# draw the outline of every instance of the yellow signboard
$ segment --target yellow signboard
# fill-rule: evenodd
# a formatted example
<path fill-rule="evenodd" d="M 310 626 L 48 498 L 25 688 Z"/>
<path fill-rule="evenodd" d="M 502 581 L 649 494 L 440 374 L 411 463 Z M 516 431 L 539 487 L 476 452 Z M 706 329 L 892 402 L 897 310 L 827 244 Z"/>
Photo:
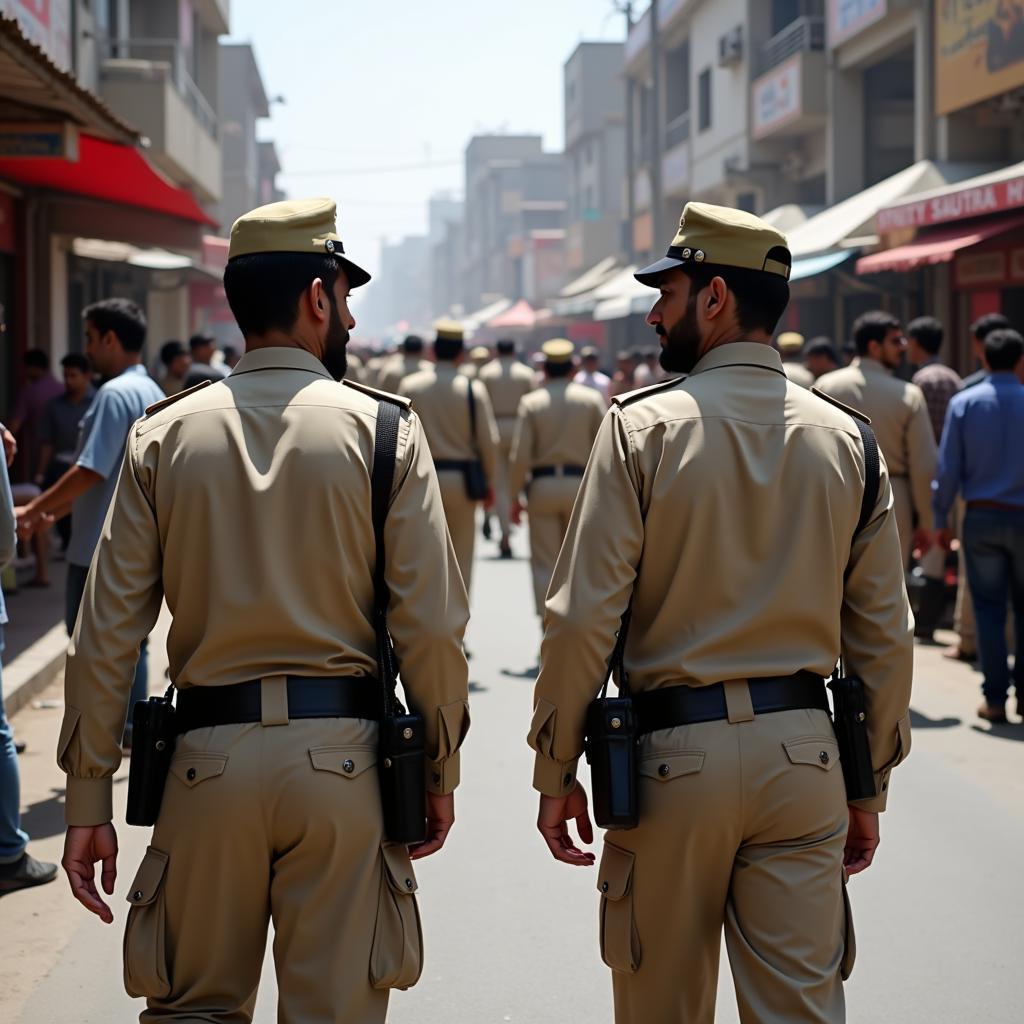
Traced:
<path fill-rule="evenodd" d="M 936 114 L 947 114 L 1024 85 L 1024 0 L 936 0 L 936 82 Z"/>

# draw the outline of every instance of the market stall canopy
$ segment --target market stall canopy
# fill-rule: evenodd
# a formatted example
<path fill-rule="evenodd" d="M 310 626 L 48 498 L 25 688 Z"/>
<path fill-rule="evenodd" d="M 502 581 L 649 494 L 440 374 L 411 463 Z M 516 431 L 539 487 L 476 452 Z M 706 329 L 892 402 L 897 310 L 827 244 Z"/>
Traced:
<path fill-rule="evenodd" d="M 589 312 L 597 302 L 594 296 L 596 289 L 609 280 L 619 269 L 618 260 L 613 256 L 609 256 L 600 261 L 564 287 L 552 304 L 553 312 L 560 316 L 569 316 Z"/>
<path fill-rule="evenodd" d="M 468 316 L 462 317 L 454 315 L 450 319 L 459 320 L 463 325 L 467 333 L 477 330 L 491 319 L 507 310 L 512 304 L 511 300 L 503 297 L 490 303 Z"/>
<path fill-rule="evenodd" d="M 200 224 L 216 227 L 216 221 L 206 214 L 189 192 L 173 184 L 151 165 L 137 149 L 83 134 L 79 142 L 79 159 L 75 161 L 57 158 L 0 157 L 0 178 L 35 187 L 99 199 L 155 212 Z"/>
<path fill-rule="evenodd" d="M 44 51 L 24 35 L 17 19 L 0 15 L 0 121 L 24 123 L 41 122 L 66 119 L 94 136 L 130 145 L 139 142 L 139 133 L 104 104 L 96 95 L 80 86 L 72 74 L 59 68 Z"/>
<path fill-rule="evenodd" d="M 794 230 L 813 216 L 821 212 L 822 206 L 790 204 L 784 204 L 761 215 L 761 219 L 784 234 Z"/>
<path fill-rule="evenodd" d="M 856 248 L 877 242 L 874 223 L 878 211 L 908 196 L 946 185 L 951 181 L 961 181 L 978 172 L 978 165 L 939 164 L 923 160 L 812 217 L 788 233 L 788 241 L 794 260 L 804 257 L 829 253 L 842 248 Z"/>
<path fill-rule="evenodd" d="M 890 271 L 904 272 L 922 266 L 951 262 L 957 252 L 1020 227 L 1024 226 L 1024 214 L 970 227 L 963 225 L 951 225 L 927 232 L 912 243 L 872 254 L 859 259 L 856 268 L 858 274 L 869 274 Z"/>
<path fill-rule="evenodd" d="M 794 261 L 789 279 L 791 283 L 804 279 L 809 278 L 828 271 L 848 260 L 855 255 L 856 250 L 849 249 L 837 252 L 800 259 Z"/>
<path fill-rule="evenodd" d="M 160 248 L 142 248 L 127 243 L 87 238 L 75 238 L 72 243 L 71 250 L 73 254 L 82 258 L 106 262 L 122 262 L 139 268 L 157 271 L 175 271 L 188 270 L 202 277 L 217 279 L 221 276 L 217 271 L 188 256 Z"/>
<path fill-rule="evenodd" d="M 593 314 L 595 320 L 602 321 L 621 319 L 632 314 L 647 313 L 657 299 L 657 292 L 637 281 L 634 276 L 639 268 L 635 265 L 631 265 L 618 272 L 607 282 L 595 291 L 594 295 L 597 300 Z"/>
<path fill-rule="evenodd" d="M 494 330 L 525 329 L 531 329 L 539 318 L 538 314 L 526 300 L 521 299 L 508 309 L 487 321 L 485 325 L 488 329 Z"/>

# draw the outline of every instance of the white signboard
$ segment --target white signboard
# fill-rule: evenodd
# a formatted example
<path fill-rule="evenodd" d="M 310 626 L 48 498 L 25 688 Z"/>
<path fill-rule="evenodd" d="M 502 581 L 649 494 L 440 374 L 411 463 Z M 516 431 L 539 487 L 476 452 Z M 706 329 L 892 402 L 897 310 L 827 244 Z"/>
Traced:
<path fill-rule="evenodd" d="M 801 56 L 797 55 L 777 67 L 756 81 L 753 87 L 753 133 L 756 138 L 763 138 L 787 123 L 800 116 L 802 112 L 802 69 Z"/>
<path fill-rule="evenodd" d="M 54 63 L 64 70 L 71 70 L 70 0 L 0 0 L 0 10 L 5 16 L 16 19 L 26 37 L 42 49 Z"/>
<path fill-rule="evenodd" d="M 868 26 L 884 17 L 888 10 L 887 0 L 829 0 L 829 45 L 834 48 L 855 35 Z"/>

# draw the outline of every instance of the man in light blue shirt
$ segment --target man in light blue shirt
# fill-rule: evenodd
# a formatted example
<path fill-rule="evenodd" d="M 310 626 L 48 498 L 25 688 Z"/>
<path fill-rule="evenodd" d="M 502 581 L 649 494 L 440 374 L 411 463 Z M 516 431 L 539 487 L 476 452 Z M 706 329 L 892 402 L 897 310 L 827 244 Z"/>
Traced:
<path fill-rule="evenodd" d="M 72 511 L 72 535 L 67 551 L 66 623 L 69 635 L 73 633 L 90 566 L 116 485 L 130 427 L 144 415 L 147 407 L 164 399 L 163 391 L 148 374 L 140 358 L 146 335 L 146 320 L 141 310 L 129 300 L 109 299 L 88 307 L 84 312 L 86 352 L 95 370 L 106 379 L 81 423 L 80 442 L 74 465 L 57 483 L 18 511 L 18 527 L 26 534 Z M 144 642 L 136 670 L 131 704 L 146 699 L 148 686 L 146 648 Z M 124 744 L 130 747 L 130 711 Z"/>
<path fill-rule="evenodd" d="M 948 548 L 951 538 L 947 520 L 958 492 L 967 503 L 962 540 L 977 626 L 979 651 L 984 678 L 984 703 L 978 708 L 979 717 L 994 723 L 1006 722 L 1006 698 L 1011 681 L 1005 632 L 1008 598 L 1012 600 L 1017 645 L 1014 674 L 1018 714 L 1024 714 L 1024 460 L 1020 448 L 1024 434 L 1024 339 L 1012 329 L 997 329 L 985 337 L 984 348 L 987 379 L 957 394 L 950 400 L 940 445 L 937 475 L 932 487 L 937 542 Z"/>

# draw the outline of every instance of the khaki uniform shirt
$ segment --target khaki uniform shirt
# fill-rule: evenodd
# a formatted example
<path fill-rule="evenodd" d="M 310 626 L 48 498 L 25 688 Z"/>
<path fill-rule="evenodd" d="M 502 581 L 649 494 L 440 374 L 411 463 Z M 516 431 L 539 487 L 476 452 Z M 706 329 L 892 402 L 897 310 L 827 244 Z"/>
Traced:
<path fill-rule="evenodd" d="M 149 634 L 165 597 L 173 617 L 168 639 L 169 674 L 179 688 L 223 686 L 274 675 L 376 677 L 375 636 L 373 623 L 375 547 L 371 513 L 371 478 L 377 399 L 357 386 L 336 384 L 314 356 L 294 348 L 271 348 L 245 354 L 229 378 L 156 406 L 132 427 L 116 491 L 91 568 L 66 667 L 66 709 L 57 758 L 68 776 L 66 811 L 68 824 L 95 825 L 111 819 L 111 778 L 120 763 L 120 739 L 140 642 Z M 469 604 L 445 525 L 438 483 L 418 418 L 406 411 L 400 427 L 394 488 L 386 525 L 387 581 L 391 591 L 390 622 L 408 694 L 426 721 L 429 781 L 436 792 L 449 792 L 458 784 L 458 749 L 468 725 L 468 672 L 461 645 Z"/>
<path fill-rule="evenodd" d="M 817 380 L 815 388 L 861 412 L 870 419 L 891 477 L 907 477 L 918 528 L 925 530 L 933 529 L 931 484 L 936 470 L 937 450 L 926 401 L 922 392 L 916 385 L 898 379 L 877 360 L 857 357 L 850 366 L 826 374 Z"/>
<path fill-rule="evenodd" d="M 510 459 L 510 495 L 515 496 L 523 490 L 529 470 L 538 466 L 586 465 L 606 411 L 605 405 L 599 393 L 590 388 L 565 379 L 549 380 L 539 389 L 525 396 L 520 403 Z"/>
<path fill-rule="evenodd" d="M 373 386 L 390 393 L 399 393 L 401 382 L 407 377 L 419 371 L 431 369 L 432 365 L 429 361 L 418 355 L 404 355 L 387 363 L 377 377 L 377 383 Z"/>
<path fill-rule="evenodd" d="M 366 377 L 367 377 L 365 366 L 361 358 L 351 352 L 346 353 L 347 365 L 347 378 L 358 383 L 367 383 Z"/>
<path fill-rule="evenodd" d="M 804 366 L 800 362 L 783 360 L 782 366 L 786 375 L 790 380 L 799 385 L 806 388 L 810 388 L 814 384 L 815 379 L 812 373 Z"/>
<path fill-rule="evenodd" d="M 480 370 L 478 377 L 488 391 L 502 442 L 511 441 L 515 428 L 516 419 L 520 400 L 534 388 L 533 371 L 512 356 L 501 356 L 489 363 Z"/>
<path fill-rule="evenodd" d="M 450 362 L 442 362 L 428 370 L 419 372 L 404 380 L 400 386 L 401 393 L 409 398 L 423 425 L 431 454 L 435 460 L 471 460 L 480 458 L 486 476 L 493 486 L 496 477 L 499 437 L 487 391 L 479 381 L 471 381 Z M 472 385 L 476 408 L 476 435 L 472 435 L 467 391 Z"/>
<path fill-rule="evenodd" d="M 878 500 L 866 526 L 854 542 L 865 478 L 862 439 L 851 416 L 785 378 L 778 354 L 766 345 L 740 342 L 719 347 L 704 355 L 688 378 L 616 400 L 601 426 L 549 589 L 530 743 L 536 752 L 534 786 L 544 794 L 565 795 L 574 787 L 587 707 L 599 690 L 622 616 L 632 596 L 634 610 L 624 658 L 633 691 L 811 671 L 826 677 L 843 651 L 847 671 L 864 679 L 869 705 L 869 737 L 879 796 L 858 804 L 869 810 L 885 809 L 889 770 L 909 753 L 909 707 L 913 660 L 913 623 L 906 594 L 891 489 L 883 463 Z"/>

